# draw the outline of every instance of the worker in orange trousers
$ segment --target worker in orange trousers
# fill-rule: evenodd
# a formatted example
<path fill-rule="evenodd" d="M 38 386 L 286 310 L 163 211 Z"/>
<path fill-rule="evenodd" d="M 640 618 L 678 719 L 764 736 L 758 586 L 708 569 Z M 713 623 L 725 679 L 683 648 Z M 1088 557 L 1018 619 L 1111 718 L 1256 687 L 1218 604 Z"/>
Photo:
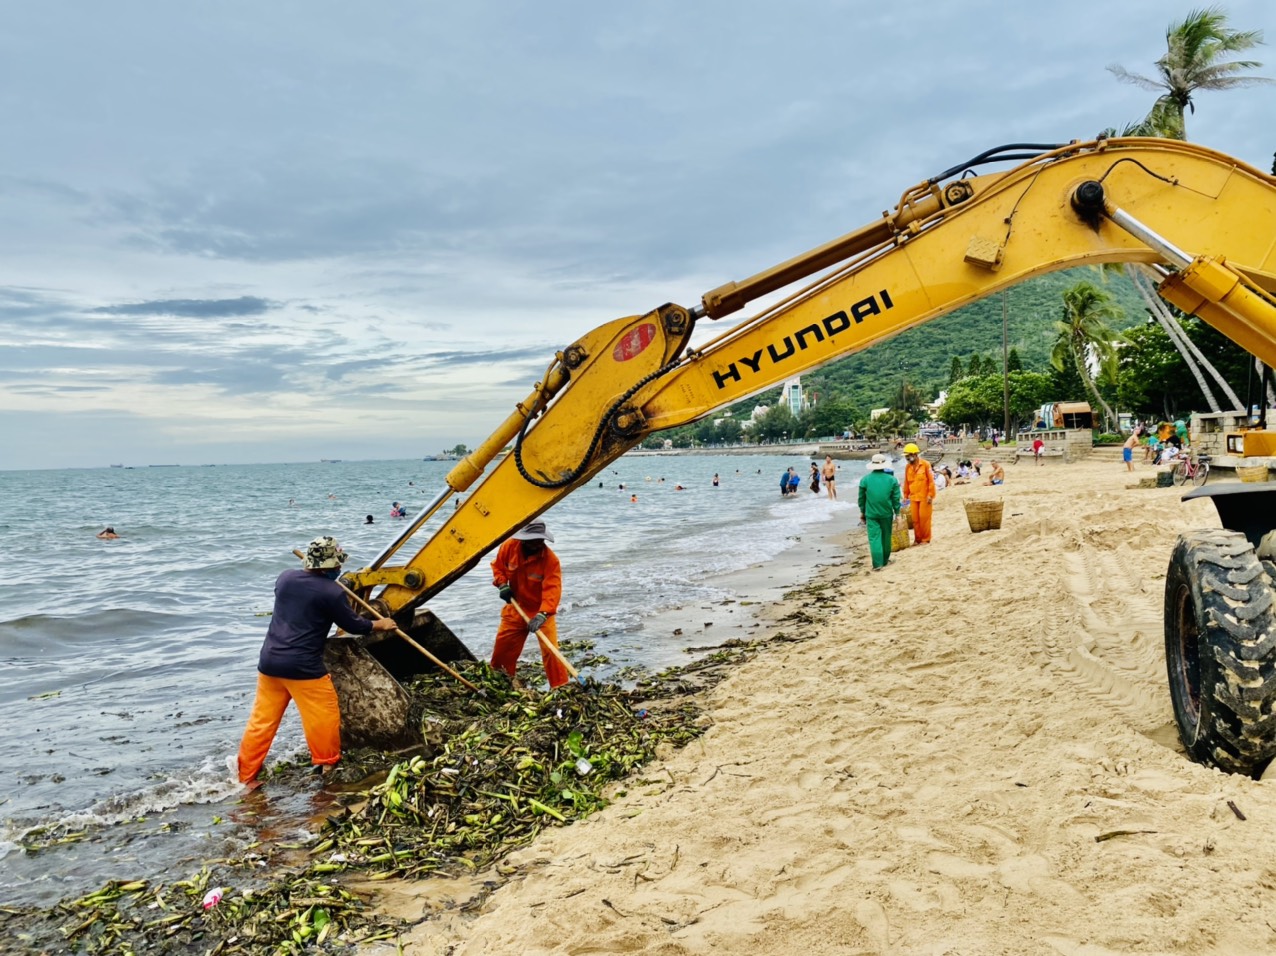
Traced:
<path fill-rule="evenodd" d="M 904 497 L 909 501 L 913 524 L 914 544 L 922 544 L 931 542 L 931 531 L 933 504 L 937 492 L 931 464 L 920 457 L 920 448 L 914 443 L 909 443 L 903 448 L 907 462 L 903 486 Z"/>
<path fill-rule="evenodd" d="M 557 648 L 556 614 L 562 591 L 561 565 L 558 558 L 546 543 L 555 540 L 542 521 L 534 521 L 527 524 L 501 545 L 492 563 L 493 581 L 506 605 L 502 610 L 491 659 L 491 667 L 515 677 L 517 663 L 529 634 L 534 635 L 538 631 Z M 542 646 L 541 657 L 550 688 L 556 688 L 568 682 L 569 674 L 561 662 Z M 512 603 L 516 603 L 531 620 L 525 620 Z"/>
<path fill-rule="evenodd" d="M 347 602 L 346 594 L 336 580 L 347 556 L 333 537 L 321 535 L 310 543 L 301 568 L 282 572 L 276 580 L 273 613 L 259 657 L 256 695 L 237 757 L 228 757 L 228 763 L 240 782 L 253 788 L 290 700 L 296 703 L 313 763 L 325 772 L 340 761 L 340 712 L 335 688 L 323 660 L 324 646 L 333 623 L 352 634 L 363 635 L 396 627 L 388 616 L 374 621 L 357 615 Z"/>

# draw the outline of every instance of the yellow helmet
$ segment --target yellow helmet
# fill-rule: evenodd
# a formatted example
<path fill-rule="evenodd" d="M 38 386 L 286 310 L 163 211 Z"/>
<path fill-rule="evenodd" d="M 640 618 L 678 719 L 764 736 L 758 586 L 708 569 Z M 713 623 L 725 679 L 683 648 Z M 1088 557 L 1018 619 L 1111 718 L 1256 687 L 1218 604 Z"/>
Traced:
<path fill-rule="evenodd" d="M 921 449 L 914 443 L 907 443 L 903 450 L 905 454 L 919 454 Z"/>

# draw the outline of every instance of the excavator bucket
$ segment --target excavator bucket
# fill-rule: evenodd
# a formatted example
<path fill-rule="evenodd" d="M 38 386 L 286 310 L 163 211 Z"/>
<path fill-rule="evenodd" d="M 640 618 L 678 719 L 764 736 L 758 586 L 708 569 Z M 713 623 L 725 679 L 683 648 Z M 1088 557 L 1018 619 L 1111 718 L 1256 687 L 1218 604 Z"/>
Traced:
<path fill-rule="evenodd" d="M 402 683 L 416 676 L 437 670 L 436 665 L 409 644 L 396 636 L 376 634 L 381 639 L 363 646 L 355 640 L 337 639 L 328 641 L 325 650 L 325 661 L 337 692 L 341 713 L 343 746 L 393 750 L 411 746 L 421 741 L 421 731 L 412 715 L 411 700 Z M 410 628 L 405 629 L 410 636 L 446 664 L 475 661 L 474 655 L 431 611 L 423 610 L 417 613 Z"/>

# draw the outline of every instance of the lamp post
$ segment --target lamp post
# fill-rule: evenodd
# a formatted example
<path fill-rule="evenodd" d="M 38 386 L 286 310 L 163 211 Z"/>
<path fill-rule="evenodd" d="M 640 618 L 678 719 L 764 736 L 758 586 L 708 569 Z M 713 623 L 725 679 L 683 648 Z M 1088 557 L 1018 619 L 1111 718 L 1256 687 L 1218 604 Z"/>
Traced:
<path fill-rule="evenodd" d="M 1010 422 L 1008 374 L 1008 290 L 1002 290 L 1003 346 L 1003 408 L 1004 412 L 1002 442 L 1008 438 Z"/>

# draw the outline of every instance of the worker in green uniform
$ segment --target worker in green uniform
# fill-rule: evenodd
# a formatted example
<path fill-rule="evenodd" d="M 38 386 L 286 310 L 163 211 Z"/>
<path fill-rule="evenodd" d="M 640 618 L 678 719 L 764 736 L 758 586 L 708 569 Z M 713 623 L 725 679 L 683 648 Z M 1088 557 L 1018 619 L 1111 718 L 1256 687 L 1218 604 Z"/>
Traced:
<path fill-rule="evenodd" d="M 868 474 L 860 480 L 858 488 L 858 505 L 861 517 L 866 526 L 873 570 L 882 569 L 890 559 L 893 521 L 901 506 L 901 492 L 899 483 L 889 470 L 890 464 L 885 455 L 875 453 L 868 466 Z"/>

